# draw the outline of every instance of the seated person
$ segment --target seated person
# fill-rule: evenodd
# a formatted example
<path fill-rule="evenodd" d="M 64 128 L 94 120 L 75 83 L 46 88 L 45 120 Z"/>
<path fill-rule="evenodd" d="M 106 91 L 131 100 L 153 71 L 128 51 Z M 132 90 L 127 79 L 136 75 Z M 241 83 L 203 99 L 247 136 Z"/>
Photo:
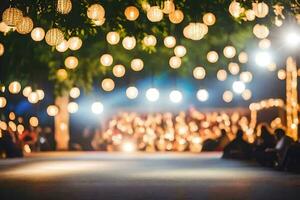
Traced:
<path fill-rule="evenodd" d="M 236 138 L 232 141 L 224 148 L 224 152 L 222 158 L 243 159 L 250 159 L 252 154 L 252 152 L 250 144 L 243 140 L 243 131 L 240 129 L 237 131 Z"/>

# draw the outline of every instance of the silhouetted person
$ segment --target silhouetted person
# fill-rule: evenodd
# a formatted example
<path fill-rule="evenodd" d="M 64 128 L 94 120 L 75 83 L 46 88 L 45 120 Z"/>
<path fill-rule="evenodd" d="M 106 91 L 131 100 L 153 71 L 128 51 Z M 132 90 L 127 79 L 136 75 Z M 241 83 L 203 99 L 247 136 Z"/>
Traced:
<path fill-rule="evenodd" d="M 236 137 L 233 141 L 232 141 L 225 147 L 224 152 L 222 158 L 242 159 L 250 159 L 251 157 L 252 152 L 250 144 L 243 140 L 243 131 L 239 129 L 237 132 Z"/>
<path fill-rule="evenodd" d="M 227 137 L 227 133 L 223 128 L 221 131 L 221 136 L 217 139 L 218 145 L 216 150 L 219 151 L 223 151 L 226 146 L 230 143 L 230 140 L 228 136 Z"/>
<path fill-rule="evenodd" d="M 206 139 L 203 143 L 203 146 L 202 151 L 215 151 L 217 149 L 218 145 L 218 141 L 214 139 L 208 138 L 210 139 Z"/>
<path fill-rule="evenodd" d="M 87 151 L 92 151 L 93 149 L 92 145 L 92 141 L 94 137 L 95 131 L 95 129 L 91 128 L 86 128 L 83 130 L 81 142 L 82 150 Z"/>
<path fill-rule="evenodd" d="M 17 139 L 11 129 L 9 127 L 8 131 L 3 131 L 2 142 L 2 147 L 6 157 L 8 158 L 21 157 L 23 156 L 23 154 L 20 143 Z"/>

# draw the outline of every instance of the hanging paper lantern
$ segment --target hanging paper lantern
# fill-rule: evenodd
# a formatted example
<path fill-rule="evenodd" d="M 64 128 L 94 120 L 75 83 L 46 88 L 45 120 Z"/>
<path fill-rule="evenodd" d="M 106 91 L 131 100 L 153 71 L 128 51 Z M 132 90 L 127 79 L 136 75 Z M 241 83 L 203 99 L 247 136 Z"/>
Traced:
<path fill-rule="evenodd" d="M 271 41 L 268 39 L 264 39 L 260 41 L 259 44 L 259 48 L 264 49 L 266 49 L 270 48 L 271 45 Z"/>
<path fill-rule="evenodd" d="M 179 45 L 174 48 L 174 53 L 176 56 L 180 58 L 186 55 L 187 51 L 185 47 L 183 45 Z"/>
<path fill-rule="evenodd" d="M 87 13 L 88 18 L 93 19 L 91 20 L 96 20 L 103 19 L 105 15 L 105 11 L 103 7 L 99 4 L 94 4 L 92 5 L 88 8 Z"/>
<path fill-rule="evenodd" d="M 23 94 L 24 97 L 28 97 L 32 91 L 32 88 L 30 86 L 26 86 L 23 90 L 22 94 Z"/>
<path fill-rule="evenodd" d="M 136 20 L 139 16 L 139 10 L 134 6 L 130 6 L 126 8 L 124 13 L 127 19 L 127 20 L 132 21 Z"/>
<path fill-rule="evenodd" d="M 71 69 L 75 69 L 78 65 L 78 59 L 74 56 L 70 56 L 66 58 L 64 63 L 66 67 L 66 68 Z"/>
<path fill-rule="evenodd" d="M 41 41 L 43 40 L 45 36 L 45 32 L 43 28 L 39 27 L 34 28 L 31 32 L 31 36 L 34 41 Z"/>
<path fill-rule="evenodd" d="M 80 95 L 80 89 L 78 87 L 74 87 L 70 90 L 69 94 L 71 98 L 75 99 L 79 97 Z"/>
<path fill-rule="evenodd" d="M 57 9 L 56 7 L 57 12 L 61 13 L 62 14 L 68 14 L 72 9 L 72 4 L 71 0 L 57 0 Z"/>
<path fill-rule="evenodd" d="M 172 23 L 177 24 L 181 23 L 183 21 L 184 17 L 184 15 L 182 11 L 180 10 L 175 10 L 175 11 L 169 14 L 169 19 Z"/>
<path fill-rule="evenodd" d="M 27 34 L 31 32 L 33 28 L 33 22 L 31 18 L 29 17 L 23 17 L 21 21 L 18 24 L 17 22 L 16 28 L 17 32 L 21 34 Z"/>
<path fill-rule="evenodd" d="M 286 79 L 286 71 L 282 69 L 278 70 L 278 71 L 277 75 L 279 80 L 283 80 Z"/>
<path fill-rule="evenodd" d="M 75 102 L 70 102 L 68 105 L 67 110 L 68 108 L 68 112 L 72 114 L 77 112 L 79 107 L 77 103 Z"/>
<path fill-rule="evenodd" d="M 53 116 L 52 117 L 57 115 L 59 111 L 58 107 L 54 105 L 49 105 L 47 108 L 47 113 L 49 116 Z"/>
<path fill-rule="evenodd" d="M 100 62 L 102 65 L 107 67 L 112 65 L 113 61 L 113 57 L 109 54 L 103 54 L 100 58 Z"/>
<path fill-rule="evenodd" d="M 233 58 L 236 54 L 236 49 L 232 46 L 227 46 L 223 49 L 223 53 L 226 58 Z"/>
<path fill-rule="evenodd" d="M 9 7 L 11 8 L 8 8 L 4 11 L 2 15 L 2 19 L 5 24 L 9 26 L 15 26 L 20 22 L 22 21 L 23 15 L 22 11 L 16 8 L 15 8 Z"/>
<path fill-rule="evenodd" d="M 102 26 L 105 22 L 106 19 L 104 18 L 100 18 L 102 19 L 92 20 L 92 22 L 93 22 L 95 26 Z"/>
<path fill-rule="evenodd" d="M 1 22 L 0 23 L 0 32 L 6 33 L 10 31 L 11 27 L 7 25 L 5 24 L 7 23 Z"/>
<path fill-rule="evenodd" d="M 197 79 L 204 79 L 206 75 L 205 69 L 204 68 L 199 66 L 199 67 L 194 68 L 193 73 L 194 78 Z"/>
<path fill-rule="evenodd" d="M 261 18 L 263 18 L 267 16 L 269 12 L 269 8 L 267 4 L 263 2 L 258 3 L 257 1 L 256 3 L 252 3 L 252 8 L 255 13 L 256 17 Z"/>
<path fill-rule="evenodd" d="M 251 72 L 247 71 L 245 72 L 241 72 L 240 75 L 240 80 L 244 82 L 244 83 L 248 83 L 252 81 L 253 76 Z"/>
<path fill-rule="evenodd" d="M 135 48 L 136 44 L 136 40 L 134 36 L 130 37 L 131 36 L 127 36 L 123 39 L 122 43 L 123 47 L 127 50 L 133 50 L 131 49 Z"/>
<path fill-rule="evenodd" d="M 208 28 L 206 24 L 200 23 L 189 23 L 189 25 L 184 28 L 183 33 L 186 38 L 193 40 L 201 40 L 208 32 Z"/>
<path fill-rule="evenodd" d="M 65 40 L 63 40 L 60 44 L 56 46 L 56 50 L 59 52 L 65 52 L 69 47 L 68 42 Z"/>
<path fill-rule="evenodd" d="M 48 30 L 45 37 L 46 43 L 51 46 L 56 46 L 61 43 L 64 39 L 64 36 L 61 30 L 57 28 L 53 28 L 49 30 Z"/>
<path fill-rule="evenodd" d="M 240 69 L 239 65 L 237 63 L 231 62 L 230 64 L 229 62 L 228 68 L 231 74 L 233 75 L 237 75 L 239 73 Z"/>
<path fill-rule="evenodd" d="M 33 104 L 37 103 L 39 101 L 39 97 L 37 93 L 38 92 L 31 92 L 28 97 L 28 101 Z"/>
<path fill-rule="evenodd" d="M 105 78 L 102 82 L 101 86 L 102 84 L 102 89 L 105 91 L 109 92 L 113 90 L 115 86 L 115 84 L 113 80 L 109 78 Z"/>
<path fill-rule="evenodd" d="M 227 78 L 227 74 L 226 70 L 222 69 L 218 71 L 217 74 L 217 79 L 220 81 L 225 81 Z"/>
<path fill-rule="evenodd" d="M 223 100 L 227 103 L 231 102 L 233 98 L 233 93 L 230 91 L 228 90 L 224 92 L 223 95 Z"/>
<path fill-rule="evenodd" d="M 40 89 L 36 90 L 36 92 L 38 96 L 38 100 L 40 101 L 44 99 L 45 95 L 44 91 Z"/>
<path fill-rule="evenodd" d="M 229 12 L 233 17 L 238 18 L 240 15 L 242 11 L 242 9 L 239 2 L 236 2 L 235 0 L 233 1 L 232 1 L 229 7 Z"/>
<path fill-rule="evenodd" d="M 137 98 L 138 94 L 138 89 L 136 87 L 132 86 L 130 88 L 129 86 L 126 90 L 126 95 L 129 99 L 133 99 Z"/>
<path fill-rule="evenodd" d="M 14 81 L 10 83 L 8 89 L 11 94 L 16 94 L 20 92 L 21 88 L 21 84 L 17 81 Z"/>
<path fill-rule="evenodd" d="M 58 70 L 57 70 L 56 74 L 57 78 L 59 81 L 63 81 L 67 79 L 68 78 L 68 74 L 66 70 L 64 69 L 60 69 Z"/>
<path fill-rule="evenodd" d="M 118 44 L 120 40 L 120 36 L 118 32 L 109 32 L 106 36 L 107 41 L 109 44 L 114 45 Z"/>
<path fill-rule="evenodd" d="M 37 117 L 31 117 L 29 120 L 29 124 L 33 127 L 37 127 L 39 125 L 39 121 Z"/>
<path fill-rule="evenodd" d="M 209 96 L 209 94 L 207 90 L 205 89 L 201 89 L 199 90 L 198 90 L 196 95 L 198 100 L 202 102 L 204 102 L 208 100 Z"/>
<path fill-rule="evenodd" d="M 180 67 L 182 62 L 180 57 L 174 56 L 170 58 L 169 63 L 169 64 L 171 68 L 176 69 Z"/>
<path fill-rule="evenodd" d="M 218 61 L 219 57 L 217 52 L 215 51 L 212 51 L 208 52 L 207 56 L 207 60 L 211 63 L 216 63 Z"/>
<path fill-rule="evenodd" d="M 269 31 L 268 27 L 264 25 L 256 24 L 253 29 L 253 33 L 256 37 L 260 39 L 264 39 L 264 38 L 268 37 L 269 33 Z"/>
<path fill-rule="evenodd" d="M 252 96 L 252 92 L 248 89 L 247 89 L 243 91 L 242 94 L 242 98 L 247 101 L 248 100 L 250 100 Z"/>
<path fill-rule="evenodd" d="M 143 61 L 141 59 L 137 58 L 135 60 L 134 58 L 131 62 L 131 66 L 132 70 L 137 71 L 141 71 L 143 69 L 144 65 Z"/>
<path fill-rule="evenodd" d="M 81 48 L 82 44 L 82 40 L 78 37 L 71 37 L 70 39 L 69 37 L 68 44 L 69 48 L 74 51 L 75 51 Z"/>
<path fill-rule="evenodd" d="M 164 38 L 164 45 L 168 48 L 173 48 L 176 44 L 176 38 L 172 36 L 168 36 Z"/>
<path fill-rule="evenodd" d="M 6 98 L 4 97 L 0 97 L 0 108 L 4 108 L 6 106 L 7 102 Z"/>
<path fill-rule="evenodd" d="M 241 52 L 238 57 L 239 62 L 244 64 L 248 62 L 248 54 L 245 52 Z"/>
<path fill-rule="evenodd" d="M 256 14 L 255 16 L 255 12 L 251 9 L 247 10 L 245 12 L 246 19 L 249 21 L 251 21 L 255 20 Z"/>
<path fill-rule="evenodd" d="M 163 13 L 159 6 L 152 6 L 147 12 L 147 19 L 148 17 L 149 21 L 154 22 L 158 22 L 162 20 L 163 18 Z"/>
<path fill-rule="evenodd" d="M 4 46 L 1 42 L 0 44 L 0 55 L 1 57 L 4 53 Z"/>
<path fill-rule="evenodd" d="M 152 35 L 148 35 L 143 38 L 143 42 L 145 46 L 149 46 L 150 47 L 151 46 L 152 47 L 156 45 L 157 41 L 156 37 Z"/>
<path fill-rule="evenodd" d="M 117 66 L 116 64 L 113 68 L 113 72 L 114 76 L 119 77 L 123 77 L 124 76 L 126 71 L 124 66 L 119 64 Z"/>
<path fill-rule="evenodd" d="M 163 13 L 168 14 L 169 14 L 175 11 L 175 5 L 172 0 L 168 0 L 164 1 Z"/>
<path fill-rule="evenodd" d="M 215 24 L 216 20 L 216 18 L 214 14 L 212 13 L 206 13 L 203 17 L 203 21 L 207 26 L 211 26 Z"/>

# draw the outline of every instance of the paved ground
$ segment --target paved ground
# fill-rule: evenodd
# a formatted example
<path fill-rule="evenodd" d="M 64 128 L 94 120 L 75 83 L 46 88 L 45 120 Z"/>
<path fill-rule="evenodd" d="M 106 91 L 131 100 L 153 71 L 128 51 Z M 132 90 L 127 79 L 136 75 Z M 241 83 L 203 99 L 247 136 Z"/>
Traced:
<path fill-rule="evenodd" d="M 300 175 L 279 172 L 259 167 L 253 164 L 219 159 L 220 155 L 216 153 L 208 154 L 147 154 L 139 153 L 135 154 L 77 153 L 47 153 L 43 154 L 35 154 L 23 159 L 0 160 L 0 200 L 27 199 L 73 199 L 99 199 L 103 200 L 118 199 L 122 200 L 131 199 L 145 200 L 149 199 L 162 200 L 174 199 L 178 200 L 195 199 L 262 199 L 266 200 L 273 199 L 300 199 Z"/>

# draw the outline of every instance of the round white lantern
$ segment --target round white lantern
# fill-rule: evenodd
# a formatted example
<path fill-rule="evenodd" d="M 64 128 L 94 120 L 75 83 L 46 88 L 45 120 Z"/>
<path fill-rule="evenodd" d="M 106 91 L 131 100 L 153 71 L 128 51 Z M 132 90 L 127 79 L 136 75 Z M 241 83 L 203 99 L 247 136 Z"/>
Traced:
<path fill-rule="evenodd" d="M 167 0 L 165 1 L 164 2 L 163 13 L 168 14 L 169 14 L 175 11 L 175 3 L 174 5 L 173 0 Z"/>
<path fill-rule="evenodd" d="M 227 46 L 223 49 L 223 53 L 226 58 L 233 58 L 236 54 L 236 49 L 232 46 Z"/>
<path fill-rule="evenodd" d="M 196 95 L 198 100 L 202 102 L 203 102 L 207 101 L 209 97 L 209 92 L 208 94 L 207 90 L 203 89 L 199 89 L 201 90 L 198 90 Z"/>
<path fill-rule="evenodd" d="M 106 78 L 102 81 L 101 86 L 102 84 L 102 89 L 105 91 L 109 92 L 113 90 L 115 86 L 115 84 L 113 80 L 109 78 Z"/>
<path fill-rule="evenodd" d="M 244 83 L 248 83 L 252 81 L 253 76 L 251 72 L 247 71 L 240 73 L 240 80 L 244 82 Z"/>
<path fill-rule="evenodd" d="M 88 8 L 87 13 L 88 18 L 93 19 L 91 20 L 96 20 L 103 19 L 105 15 L 105 11 L 103 7 L 99 4 L 94 4 L 92 5 Z"/>
<path fill-rule="evenodd" d="M 245 84 L 241 81 L 235 81 L 232 86 L 233 91 L 238 94 L 241 94 L 246 88 Z"/>
<path fill-rule="evenodd" d="M 220 70 L 218 70 L 217 75 L 217 79 L 220 81 L 225 81 L 227 78 L 227 74 L 226 70 L 222 69 Z"/>
<path fill-rule="evenodd" d="M 106 38 L 108 43 L 112 45 L 114 45 L 118 44 L 120 40 L 120 36 L 118 32 L 109 32 L 108 34 L 107 32 Z"/>
<path fill-rule="evenodd" d="M 68 74 L 66 70 L 64 69 L 58 69 L 56 73 L 57 78 L 59 81 L 63 81 L 67 79 L 68 78 Z"/>
<path fill-rule="evenodd" d="M 23 94 L 24 97 L 28 97 L 32 91 L 32 88 L 30 86 L 26 86 L 23 90 L 22 94 Z"/>
<path fill-rule="evenodd" d="M 177 24 L 181 23 L 183 21 L 184 17 L 184 15 L 182 11 L 180 10 L 175 10 L 175 11 L 169 14 L 169 19 L 172 23 Z"/>
<path fill-rule="evenodd" d="M 21 88 L 21 84 L 17 81 L 14 81 L 10 83 L 8 89 L 11 94 L 16 94 L 20 92 Z"/>
<path fill-rule="evenodd" d="M 215 51 L 212 51 L 208 52 L 207 56 L 207 60 L 211 63 L 216 63 L 218 61 L 219 57 L 217 52 Z"/>
<path fill-rule="evenodd" d="M 74 51 L 80 49 L 82 45 L 82 40 L 78 37 L 71 37 L 70 39 L 69 37 L 68 44 L 69 48 Z"/>
<path fill-rule="evenodd" d="M 238 57 L 239 62 L 244 64 L 248 62 L 248 54 L 245 52 L 240 52 L 239 56 Z"/>
<path fill-rule="evenodd" d="M 78 87 L 74 87 L 70 90 L 69 94 L 71 98 L 75 99 L 79 97 L 80 95 L 80 89 Z"/>
<path fill-rule="evenodd" d="M 109 54 L 103 54 L 100 58 L 100 62 L 103 66 L 107 66 L 107 67 L 112 65 L 113 61 L 113 57 Z"/>
<path fill-rule="evenodd" d="M 145 46 L 150 46 L 148 47 L 152 46 L 152 47 L 156 45 L 157 41 L 156 37 L 152 35 L 148 35 L 143 38 L 143 42 Z"/>
<path fill-rule="evenodd" d="M 147 17 L 149 20 L 149 21 L 153 22 L 157 22 L 161 21 L 163 17 L 163 13 L 159 6 L 153 6 L 149 8 L 147 12 Z"/>
<path fill-rule="evenodd" d="M 233 93 L 230 91 L 228 90 L 224 92 L 223 95 L 223 100 L 227 103 L 231 102 L 233 99 Z"/>
<path fill-rule="evenodd" d="M 53 28 L 49 30 L 48 30 L 45 37 L 46 43 L 51 46 L 56 46 L 60 44 L 64 39 L 64 36 L 61 30 L 57 28 Z"/>
<path fill-rule="evenodd" d="M 91 109 L 93 113 L 98 115 L 102 113 L 104 109 L 104 107 L 102 103 L 100 102 L 94 102 L 91 107 Z"/>
<path fill-rule="evenodd" d="M 269 31 L 268 27 L 264 25 L 256 24 L 253 28 L 253 33 L 256 37 L 260 39 L 264 39 L 264 38 L 268 37 L 269 33 Z"/>
<path fill-rule="evenodd" d="M 57 12 L 61 13 L 62 14 L 68 14 L 72 9 L 72 4 L 71 0 L 57 0 L 57 6 L 56 8 Z"/>
<path fill-rule="evenodd" d="M 106 19 L 104 18 L 100 18 L 102 19 L 92 20 L 92 22 L 93 22 L 95 26 L 102 26 L 105 22 Z"/>
<path fill-rule="evenodd" d="M 170 92 L 169 97 L 170 101 L 174 103 L 179 103 L 181 102 L 183 97 L 182 93 L 178 90 L 174 90 Z"/>
<path fill-rule="evenodd" d="M 59 111 L 58 107 L 54 105 L 49 105 L 47 108 L 47 113 L 49 116 L 53 116 L 52 117 L 57 115 Z"/>
<path fill-rule="evenodd" d="M 231 15 L 235 18 L 238 18 L 240 15 L 242 11 L 242 9 L 240 3 L 235 1 L 236 0 L 232 1 L 230 5 L 229 6 L 229 11 Z"/>
<path fill-rule="evenodd" d="M 39 121 L 37 117 L 31 117 L 29 120 L 29 124 L 33 127 L 37 127 L 39 125 Z"/>
<path fill-rule="evenodd" d="M 214 14 L 212 13 L 206 13 L 203 17 L 203 21 L 207 26 L 211 26 L 215 24 L 216 20 L 216 18 Z"/>
<path fill-rule="evenodd" d="M 146 97 L 150 102 L 154 102 L 158 100 L 160 95 L 158 89 L 154 88 L 149 88 L 146 92 Z"/>
<path fill-rule="evenodd" d="M 168 36 L 164 38 L 164 45 L 168 48 L 173 48 L 176 44 L 176 38 L 172 36 Z"/>
<path fill-rule="evenodd" d="M 78 64 L 78 60 L 77 57 L 73 56 L 70 56 L 66 58 L 64 63 L 66 67 L 66 68 L 70 69 L 74 69 L 77 68 Z"/>
<path fill-rule="evenodd" d="M 28 101 L 33 104 L 37 103 L 39 101 L 39 97 L 37 92 L 31 92 L 28 97 Z"/>
<path fill-rule="evenodd" d="M 127 20 L 132 21 L 136 20 L 139 16 L 139 10 L 134 6 L 130 6 L 126 8 L 124 12 L 125 16 L 126 16 Z"/>
<path fill-rule="evenodd" d="M 176 69 L 180 67 L 182 63 L 181 58 L 176 56 L 174 56 L 170 58 L 169 63 L 170 67 L 174 69 Z"/>
<path fill-rule="evenodd" d="M 63 52 L 67 51 L 67 50 L 69 47 L 68 42 L 65 40 L 63 40 L 60 44 L 56 46 L 56 50 L 59 52 Z"/>
<path fill-rule="evenodd" d="M 189 25 L 184 28 L 183 33 L 186 38 L 193 40 L 201 40 L 208 32 L 208 28 L 206 24 L 200 23 L 189 23 Z"/>
<path fill-rule="evenodd" d="M 33 28 L 33 22 L 31 18 L 29 17 L 23 17 L 21 21 L 18 24 L 17 22 L 16 28 L 17 32 L 21 34 L 27 34 L 31 32 Z"/>
<path fill-rule="evenodd" d="M 251 90 L 247 89 L 243 91 L 242 94 L 242 98 L 247 101 L 248 100 L 250 100 L 252 96 L 252 94 Z"/>
<path fill-rule="evenodd" d="M 256 14 L 255 16 L 255 12 L 251 9 L 247 10 L 245 12 L 246 19 L 249 21 L 251 21 L 255 20 Z"/>
<path fill-rule="evenodd" d="M 185 47 L 183 45 L 179 45 L 174 48 L 174 53 L 176 56 L 180 58 L 186 55 L 187 51 Z"/>
<path fill-rule="evenodd" d="M 131 49 L 135 48 L 136 44 L 136 40 L 134 36 L 130 37 L 131 36 L 127 36 L 123 39 L 122 43 L 123 47 L 127 50 L 133 50 Z"/>
<path fill-rule="evenodd" d="M 142 70 L 144 66 L 144 62 L 140 59 L 138 58 L 136 58 L 131 61 L 131 66 L 132 70 L 137 71 L 141 71 Z"/>
<path fill-rule="evenodd" d="M 4 108 L 6 106 L 7 102 L 6 98 L 4 97 L 0 97 L 0 108 Z"/>
<path fill-rule="evenodd" d="M 252 8 L 255 13 L 256 17 L 261 18 L 263 18 L 267 16 L 269 12 L 269 8 L 267 4 L 263 2 L 258 3 L 257 1 L 256 3 L 252 3 Z"/>
<path fill-rule="evenodd" d="M 199 67 L 194 68 L 193 73 L 194 78 L 197 79 L 204 79 L 206 75 L 206 72 L 204 68 L 199 66 Z"/>
<path fill-rule="evenodd" d="M 239 65 L 238 64 L 234 62 L 230 62 L 228 65 L 228 68 L 231 74 L 233 75 L 237 75 L 239 73 L 240 69 Z"/>
<path fill-rule="evenodd" d="M 138 94 L 138 89 L 136 87 L 132 86 L 130 88 L 129 86 L 126 90 L 126 95 L 129 99 L 133 99 L 137 98 Z"/>
<path fill-rule="evenodd" d="M 67 108 L 69 113 L 73 113 L 72 114 L 77 112 L 79 107 L 77 103 L 75 102 L 71 102 L 69 103 Z"/>
<path fill-rule="evenodd" d="M 2 20 L 5 24 L 9 26 L 13 26 L 13 27 L 17 25 L 22 20 L 23 16 L 23 15 L 22 11 L 16 8 L 11 7 L 4 10 L 4 11 L 2 15 Z"/>
<path fill-rule="evenodd" d="M 263 49 L 267 49 L 271 47 L 271 41 L 268 39 L 262 39 L 259 43 L 259 48 Z"/>
<path fill-rule="evenodd" d="M 123 77 L 124 76 L 126 71 L 124 66 L 119 64 L 117 66 L 116 64 L 113 68 L 113 72 L 114 76 L 119 77 Z"/>
<path fill-rule="evenodd" d="M 45 36 L 45 32 L 43 28 L 39 27 L 34 28 L 31 32 L 31 36 L 33 40 L 39 42 L 37 41 L 41 41 L 43 40 Z"/>

